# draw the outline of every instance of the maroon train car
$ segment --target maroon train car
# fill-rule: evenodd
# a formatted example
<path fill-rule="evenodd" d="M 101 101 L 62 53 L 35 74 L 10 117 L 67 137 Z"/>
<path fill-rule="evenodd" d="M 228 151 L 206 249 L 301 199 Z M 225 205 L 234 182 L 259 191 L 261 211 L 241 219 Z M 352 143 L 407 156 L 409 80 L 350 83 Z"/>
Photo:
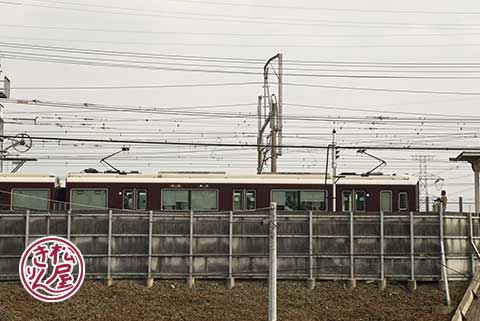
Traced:
<path fill-rule="evenodd" d="M 72 173 L 67 176 L 66 181 L 65 200 L 70 210 L 102 210 L 109 209 L 169 211 L 231 211 L 253 210 L 260 208 L 267 208 L 271 202 L 276 202 L 279 210 L 294 211 L 312 210 L 317 211 L 333 211 L 332 183 L 329 177 L 326 185 L 324 174 L 287 173 L 252 175 L 231 175 L 221 172 L 162 172 L 154 175 L 137 174 L 95 173 Z M 350 174 L 342 176 L 336 184 L 336 211 L 372 212 L 381 210 L 385 212 L 414 211 L 418 210 L 418 178 L 411 176 L 383 175 L 364 176 Z"/>
<path fill-rule="evenodd" d="M 8 174 L 0 174 L 0 209 L 4 211 L 23 211 L 27 210 L 36 211 L 49 211 L 54 209 L 57 197 L 57 180 L 54 176 L 44 175 L 9 174 Z"/>

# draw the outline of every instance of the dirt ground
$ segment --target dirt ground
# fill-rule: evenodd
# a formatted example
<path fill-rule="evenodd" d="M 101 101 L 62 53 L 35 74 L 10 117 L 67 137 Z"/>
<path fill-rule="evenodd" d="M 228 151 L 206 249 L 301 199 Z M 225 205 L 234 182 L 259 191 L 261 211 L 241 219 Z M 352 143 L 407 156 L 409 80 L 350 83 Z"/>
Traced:
<path fill-rule="evenodd" d="M 113 320 L 120 321 L 163 320 L 222 321 L 229 320 L 246 321 L 267 320 L 268 298 L 268 284 L 264 281 L 237 281 L 236 286 L 233 290 L 227 290 L 223 282 L 207 281 L 196 281 L 194 289 L 190 291 L 183 281 L 156 281 L 152 289 L 146 289 L 144 281 L 115 281 L 112 287 L 107 287 L 101 281 L 85 281 L 80 291 L 71 299 L 61 303 L 43 303 L 35 300 L 26 293 L 19 282 L 0 282 L 0 321 L 23 320 Z M 307 289 L 304 282 L 282 282 L 278 283 L 278 320 L 300 321 L 311 320 L 352 320 L 359 321 L 374 320 L 411 321 L 415 320 L 428 321 L 450 320 L 443 307 L 444 294 L 435 283 L 418 284 L 418 291 L 411 293 L 401 283 L 389 283 L 385 291 L 378 291 L 374 283 L 358 282 L 356 289 L 348 289 L 343 282 L 326 281 L 317 283 L 317 287 L 311 291 Z M 451 282 L 450 288 L 453 305 L 458 304 L 467 285 L 467 282 Z"/>

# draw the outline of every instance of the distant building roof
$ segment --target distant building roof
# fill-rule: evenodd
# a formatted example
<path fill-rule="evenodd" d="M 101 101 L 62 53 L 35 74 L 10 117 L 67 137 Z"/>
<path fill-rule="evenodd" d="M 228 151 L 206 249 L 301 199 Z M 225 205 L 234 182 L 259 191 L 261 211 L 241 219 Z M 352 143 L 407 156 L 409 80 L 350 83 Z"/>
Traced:
<path fill-rule="evenodd" d="M 480 160 L 480 151 L 467 151 L 460 153 L 457 157 L 448 159 L 451 161 L 473 161 Z"/>

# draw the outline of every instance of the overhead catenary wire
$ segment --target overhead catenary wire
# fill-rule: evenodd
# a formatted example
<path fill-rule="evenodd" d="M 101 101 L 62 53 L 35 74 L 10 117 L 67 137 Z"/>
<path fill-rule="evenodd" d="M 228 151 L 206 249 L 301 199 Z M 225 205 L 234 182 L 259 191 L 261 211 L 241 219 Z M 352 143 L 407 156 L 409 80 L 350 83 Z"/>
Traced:
<path fill-rule="evenodd" d="M 286 86 L 310 88 L 320 88 L 338 90 L 361 91 L 386 92 L 400 93 L 421 94 L 449 95 L 468 96 L 480 96 L 480 92 L 449 91 L 425 90 L 413 90 L 409 89 L 387 88 L 363 87 L 348 86 L 326 85 L 307 83 L 296 83 L 288 82 L 283 84 Z M 40 86 L 36 87 L 32 86 L 16 87 L 12 87 L 13 90 L 29 90 L 33 89 L 60 90 L 77 89 L 82 90 L 105 89 L 143 89 L 166 88 L 198 87 L 211 87 L 206 85 L 204 86 L 191 84 L 193 86 L 171 85 L 143 85 L 121 86 L 56 86 L 42 87 Z M 231 86 L 238 85 L 240 86 L 245 85 L 254 85 L 260 83 L 254 82 L 244 82 L 242 83 L 231 83 Z M 226 84 L 218 84 L 217 86 L 230 86 Z"/>
<path fill-rule="evenodd" d="M 124 144 L 165 145 L 202 146 L 229 147 L 246 147 L 253 148 L 270 146 L 271 145 L 257 144 L 220 143 L 185 142 L 163 141 L 143 140 L 131 140 L 109 139 L 78 138 L 66 137 L 55 137 L 31 136 L 32 140 L 68 141 L 87 142 L 117 143 Z M 452 146 L 452 147 L 418 146 L 383 146 L 369 145 L 353 146 L 339 145 L 337 149 L 349 149 L 356 150 L 360 149 L 391 150 L 432 150 L 455 151 L 480 151 L 480 146 L 459 147 Z M 298 149 L 326 149 L 328 146 L 314 145 L 281 145 L 285 148 Z M 0 138 L 12 139 L 16 136 L 4 135 Z"/>
<path fill-rule="evenodd" d="M 473 97 L 471 98 L 461 98 L 449 99 L 408 102 L 399 102 L 392 104 L 387 104 L 368 106 L 371 109 L 366 109 L 367 106 L 356 106 L 334 105 L 316 105 L 300 103 L 289 103 L 290 106 L 297 108 L 311 108 L 323 110 L 341 110 L 355 112 L 366 112 L 386 114 L 399 114 L 425 116 L 458 117 L 465 115 L 444 114 L 425 112 L 419 113 L 407 112 L 397 109 L 397 111 L 388 110 L 383 108 L 396 106 L 403 107 L 411 105 L 422 105 L 428 103 L 439 103 L 473 101 L 478 98 Z M 126 121 L 130 122 L 139 121 L 168 121 L 170 120 L 163 117 L 161 119 L 147 118 L 117 118 L 119 117 L 112 118 L 111 114 L 108 117 L 96 118 L 91 115 L 87 117 L 79 115 L 84 111 L 60 110 L 53 111 L 35 111 L 35 114 L 39 115 L 46 114 L 52 114 L 52 116 L 42 116 L 41 118 L 52 117 L 60 119 L 65 119 L 66 115 L 62 114 L 74 114 L 74 117 L 70 120 L 76 120 L 81 119 L 87 121 L 87 120 L 116 121 Z M 189 106 L 188 109 L 199 108 L 197 109 L 206 108 L 221 108 L 228 107 L 228 105 L 222 106 L 221 105 L 215 106 L 209 105 L 205 107 L 201 106 Z M 31 111 L 22 111 L 10 110 L 8 115 L 31 113 Z M 15 120 L 15 117 L 9 118 L 4 116 L 4 119 L 10 119 Z M 42 88 L 40 87 L 31 87 L 34 88 Z M 57 115 L 62 115 L 61 117 Z"/>
<path fill-rule="evenodd" d="M 115 111 L 154 114 L 166 114 L 190 116 L 208 116 L 224 118 L 235 118 L 239 117 L 256 119 L 257 115 L 251 112 L 243 113 L 238 111 L 234 112 L 227 111 L 221 112 L 193 111 L 189 109 L 204 109 L 230 107 L 253 107 L 253 103 L 245 102 L 225 104 L 184 106 L 172 107 L 141 106 L 123 105 L 116 105 L 92 103 L 85 102 L 81 103 L 47 101 L 35 99 L 11 99 L 1 98 L 0 102 L 25 105 L 30 106 L 47 106 L 53 108 L 58 108 L 100 111 L 108 112 Z M 414 115 L 420 117 L 392 116 L 336 116 L 328 115 L 320 116 L 293 114 L 287 114 L 283 117 L 287 120 L 312 121 L 330 121 L 353 122 L 382 124 L 387 122 L 391 125 L 401 126 L 411 124 L 420 123 L 426 126 L 430 123 L 435 127 L 445 127 L 437 124 L 467 124 L 480 123 L 480 117 L 448 114 L 428 114 L 401 112 L 398 114 Z M 328 106 L 298 104 L 298 106 L 323 109 L 341 108 L 338 106 Z M 366 111 L 365 109 L 342 108 L 349 110 L 362 112 Z M 296 106 L 297 104 L 291 104 L 287 103 L 287 105 Z"/>

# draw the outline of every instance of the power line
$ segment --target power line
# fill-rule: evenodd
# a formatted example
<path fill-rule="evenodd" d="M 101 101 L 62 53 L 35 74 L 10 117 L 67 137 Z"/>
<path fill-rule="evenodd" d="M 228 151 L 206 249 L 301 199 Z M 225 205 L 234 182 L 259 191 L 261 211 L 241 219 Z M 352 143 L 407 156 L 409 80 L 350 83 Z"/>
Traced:
<path fill-rule="evenodd" d="M 314 10 L 329 11 L 352 12 L 358 12 L 399 13 L 419 13 L 440 14 L 454 14 L 471 15 L 480 14 L 480 12 L 471 12 L 433 11 L 411 10 L 392 10 L 358 9 L 345 9 L 318 7 L 287 6 L 263 4 L 257 4 L 247 3 L 249 4 L 226 2 L 204 1 L 180 0 L 168 0 L 168 2 L 180 2 L 196 4 L 212 4 L 222 6 L 229 6 L 254 7 L 278 9 L 291 9 Z M 81 2 L 50 0 L 30 0 L 34 2 L 42 2 L 58 4 L 81 6 L 104 8 L 105 9 L 111 9 L 132 11 L 145 12 L 167 12 L 164 10 L 160 10 L 151 8 L 147 9 L 140 9 L 131 7 L 111 6 L 95 4 L 86 4 Z M 174 13 L 183 13 L 181 12 L 175 11 Z M 238 17 L 246 17 L 244 16 L 235 16 Z M 213 15 L 216 16 L 223 16 L 221 15 Z"/>
<path fill-rule="evenodd" d="M 56 54 L 52 54 L 29 52 L 15 52 L 3 50 L 0 53 L 5 56 L 16 56 L 35 57 L 55 59 L 79 59 L 89 61 L 120 62 L 118 63 L 147 64 L 174 66 L 201 67 L 217 67 L 235 69 L 254 69 L 259 70 L 260 66 L 258 63 L 256 66 L 234 65 L 225 65 L 226 61 L 222 61 L 222 64 L 212 64 L 192 63 L 163 61 L 163 59 L 176 60 L 189 61 L 192 59 L 178 59 L 161 57 L 162 61 L 129 60 L 120 59 L 104 58 L 86 56 L 68 56 Z M 84 51 L 76 52 L 73 50 L 69 51 L 57 50 L 51 50 L 56 51 L 67 52 L 73 54 L 92 55 L 96 55 L 95 53 L 83 52 Z M 31 48 L 21 48 L 21 49 L 46 51 L 43 49 Z M 148 57 L 149 59 L 153 59 L 152 57 Z M 207 61 L 210 62 L 217 62 L 215 61 Z"/>
<path fill-rule="evenodd" d="M 158 59 L 181 60 L 188 60 L 199 61 L 239 63 L 244 64 L 254 64 L 263 68 L 265 62 L 264 59 L 256 58 L 232 57 L 188 55 L 170 54 L 165 54 L 140 52 L 105 50 L 65 47 L 6 42 L 0 42 L 0 45 L 7 47 L 46 51 L 54 51 L 93 55 L 122 56 Z M 428 68 L 432 67 L 441 68 L 453 67 L 458 68 L 465 68 L 480 67 L 480 62 L 420 62 L 416 61 L 406 62 L 364 61 L 337 61 L 315 60 L 287 60 L 286 63 L 293 65 L 311 65 L 346 66 L 367 66 L 371 67 L 376 66 L 387 67 L 421 67 Z"/>
<path fill-rule="evenodd" d="M 84 39 L 64 38 L 24 37 L 26 36 L 1 36 L 5 39 L 18 39 L 32 41 L 68 42 L 79 43 L 109 44 L 132 45 L 152 45 L 190 47 L 234 47 L 265 48 L 277 48 L 281 47 L 286 48 L 349 48 L 353 47 L 358 48 L 412 48 L 445 47 L 476 47 L 480 46 L 480 43 L 452 43 L 454 42 L 428 44 L 424 43 L 420 44 L 372 44 L 370 45 L 363 42 L 345 43 L 341 43 L 337 42 L 329 44 L 307 43 L 288 43 L 282 42 L 281 44 L 260 42 L 261 43 L 233 43 L 219 42 L 209 43 L 204 41 L 200 42 L 155 42 L 135 41 L 101 40 Z"/>
<path fill-rule="evenodd" d="M 202 5 L 206 4 L 222 6 L 228 6 L 256 8 L 282 9 L 293 10 L 316 11 L 352 12 L 375 13 L 413 14 L 431 14 L 438 15 L 436 14 L 455 15 L 478 15 L 480 12 L 476 11 L 454 11 L 450 10 L 446 11 L 424 10 L 406 10 L 372 9 L 337 8 L 325 7 L 316 7 L 294 6 L 289 6 L 278 4 L 269 4 L 247 3 L 211 1 L 179 0 L 166 0 L 169 2 L 174 2 L 198 4 Z"/>
<path fill-rule="evenodd" d="M 111 105 L 91 103 L 72 103 L 47 101 L 24 99 L 0 99 L 4 103 L 21 104 L 32 106 L 46 106 L 55 108 L 76 109 L 82 109 L 107 112 L 111 111 L 130 112 L 152 114 L 163 114 L 189 116 L 227 118 L 236 118 L 241 117 L 245 118 L 256 119 L 258 116 L 253 113 L 229 112 L 189 111 L 189 109 L 199 108 L 224 107 L 235 107 L 248 106 L 252 107 L 253 103 L 244 103 L 226 104 L 174 107 L 155 107 L 137 106 Z M 391 126 L 409 126 L 413 124 L 420 124 L 424 127 L 453 128 L 460 126 L 465 126 L 470 123 L 480 123 L 480 118 L 472 116 L 465 120 L 465 116 L 459 115 L 451 115 L 442 118 L 438 117 L 427 118 L 424 114 L 423 117 L 398 117 L 376 116 L 319 116 L 286 114 L 283 119 L 294 121 L 314 121 L 333 122 L 338 121 L 354 123 L 364 123 L 370 125 L 374 122 L 376 124 L 387 124 Z M 439 125 L 441 124 L 455 124 L 455 127 Z"/>
<path fill-rule="evenodd" d="M 94 57 L 73 56 L 42 54 L 26 52 L 15 52 L 2 50 L 0 54 L 8 58 L 13 58 L 17 57 L 22 58 L 38 58 L 51 59 L 52 61 L 71 61 L 68 59 L 80 59 L 81 61 L 86 60 L 87 62 L 94 61 L 99 61 L 109 63 L 114 62 L 116 63 L 147 64 L 173 66 L 201 67 L 231 69 L 248 69 L 259 70 L 260 65 L 252 66 L 239 65 L 211 64 L 187 63 L 150 61 L 128 60 L 110 59 Z M 284 70 L 319 72 L 335 72 L 378 73 L 382 74 L 387 73 L 415 73 L 421 73 L 428 74 L 432 73 L 437 74 L 465 74 L 480 73 L 480 66 L 473 66 L 468 69 L 451 66 L 448 67 L 461 68 L 458 70 L 453 70 L 449 68 L 446 70 L 430 70 L 432 69 L 420 70 L 421 66 L 416 66 L 416 69 L 404 69 L 409 67 L 392 66 L 403 68 L 402 70 L 397 69 L 358 69 L 359 66 L 354 69 L 345 69 L 340 65 L 341 69 L 337 68 L 317 69 L 318 68 L 285 67 Z M 377 66 L 367 66 L 371 68 Z M 217 61 L 208 61 L 212 63 Z M 448 68 L 446 67 L 437 67 L 440 68 Z M 305 65 L 299 65 L 303 67 Z M 348 74 L 344 76 L 349 76 Z"/>
<path fill-rule="evenodd" d="M 106 59 L 91 58 L 79 57 L 65 58 L 63 57 L 43 58 L 47 55 L 29 54 L 22 53 L 20 54 L 8 54 L 0 53 L 0 56 L 8 59 L 57 63 L 76 65 L 125 68 L 136 69 L 159 70 L 182 72 L 216 73 L 219 74 L 233 74 L 242 75 L 261 76 L 262 72 L 253 72 L 233 70 L 215 69 L 191 68 L 171 67 L 144 65 L 140 65 L 136 61 L 129 61 L 133 64 L 115 63 L 121 60 L 110 59 L 109 62 L 98 62 L 90 60 L 104 60 Z M 409 76 L 387 75 L 372 75 L 350 74 L 320 74 L 298 73 L 284 73 L 285 76 L 315 78 L 338 78 L 361 79 L 414 79 L 445 80 L 471 80 L 480 79 L 480 76 Z M 301 85 L 307 87 L 309 85 Z M 290 83 L 289 85 L 294 85 Z"/>
<path fill-rule="evenodd" d="M 52 137 L 31 136 L 32 140 L 57 141 L 59 142 L 64 141 L 91 142 L 115 143 L 126 144 L 166 145 L 193 146 L 231 147 L 255 148 L 260 147 L 267 147 L 267 145 L 252 144 L 222 143 L 179 142 L 167 141 L 154 141 L 150 140 L 146 141 L 138 140 L 97 139 L 83 138 Z M 453 151 L 480 151 L 480 146 L 474 147 L 460 147 L 456 146 L 452 147 L 437 147 L 415 146 L 366 146 L 362 145 L 358 146 L 339 146 L 336 148 L 343 149 L 350 149 L 354 150 L 363 149 L 388 150 L 430 150 Z M 311 145 L 282 145 L 283 148 L 300 149 L 327 149 L 327 146 Z M 10 139 L 16 136 L 4 135 L 0 137 Z"/>
<path fill-rule="evenodd" d="M 194 72 L 207 73 L 247 75 L 253 75 L 258 76 L 262 74 L 259 72 L 233 71 L 222 70 L 204 69 L 183 68 L 165 67 L 152 66 L 144 65 L 130 65 L 126 64 L 106 63 L 93 62 L 78 60 L 68 59 L 35 58 L 37 57 L 27 57 L 19 55 L 10 55 L 0 54 L 4 58 L 16 60 L 45 62 L 58 63 L 73 65 L 95 66 L 104 67 L 110 67 L 125 68 L 134 69 L 157 70 L 173 71 Z"/>
<path fill-rule="evenodd" d="M 1 55 L 6 58 L 21 60 L 50 62 L 92 66 L 115 67 L 140 69 L 161 70 L 192 72 L 219 73 L 228 74 L 256 75 L 258 76 L 262 73 L 240 70 L 229 70 L 224 68 L 252 68 L 248 67 L 217 65 L 192 64 L 164 62 L 166 63 L 146 61 L 109 59 L 96 57 L 70 56 L 54 55 L 42 53 L 21 52 L 13 54 L 5 51 Z M 218 58 L 205 57 L 197 58 L 193 56 L 153 55 L 142 53 L 137 53 L 91 50 L 59 47 L 15 44 L 2 42 L 0 45 L 20 49 L 67 52 L 71 54 L 94 55 L 105 55 L 109 56 L 118 54 L 123 56 L 162 59 L 180 59 L 193 60 L 202 59 L 203 61 L 218 62 Z M 299 73 L 291 72 L 285 74 L 286 76 L 303 77 L 338 78 L 381 79 L 441 79 L 445 80 L 452 79 L 479 79 L 480 76 L 423 76 L 372 74 L 337 74 L 327 73 L 323 74 L 311 73 Z M 238 58 L 223 58 L 222 62 L 249 63 L 257 63 L 252 60 L 238 60 Z M 372 70 L 367 72 L 386 72 Z M 331 70 L 338 72 L 345 72 L 342 70 Z M 163 66 L 156 66 L 159 64 Z"/>
<path fill-rule="evenodd" d="M 395 106 L 415 105 L 427 103 L 431 101 L 421 102 L 409 103 L 400 103 L 384 105 L 371 106 L 376 109 L 369 109 L 354 107 L 335 106 L 331 105 L 327 106 L 323 105 L 299 104 L 286 104 L 294 107 L 311 108 L 316 108 L 328 110 L 342 110 L 367 112 L 371 112 L 415 115 L 424 116 L 428 115 L 431 116 L 454 117 L 464 117 L 465 115 L 438 114 L 436 113 L 416 113 L 386 110 L 378 109 L 382 107 Z M 145 118 L 134 119 L 130 118 L 113 118 L 109 116 L 108 119 L 103 117 L 101 118 L 95 118 L 89 115 L 88 120 L 111 121 L 126 121 L 130 122 L 135 121 L 164 121 L 169 120 L 164 118 L 161 119 Z M 75 115 L 71 120 L 78 121 L 84 116 L 76 116 L 85 111 L 74 111 L 69 110 L 65 111 L 55 111 L 54 115 L 69 114 L 74 113 Z M 200 106 L 197 107 L 193 106 L 189 106 L 188 109 L 197 108 L 222 108 L 225 106 L 210 106 L 206 107 Z M 30 111 L 10 111 L 9 114 L 20 114 L 31 113 Z M 439 101 L 435 100 L 432 102 L 458 102 L 460 99 L 454 99 L 452 100 L 441 100 Z M 50 111 L 46 112 L 35 111 L 37 115 L 42 114 L 52 114 L 53 112 Z M 22 88 L 58 88 L 56 87 L 19 87 Z M 45 116 L 40 117 L 45 119 L 49 118 L 53 118 L 57 119 L 59 117 Z M 7 119 L 15 120 L 15 116 Z M 467 116 L 473 118 L 477 116 Z M 65 120 L 65 115 L 61 117 Z M 72 87 L 75 88 L 84 88 L 82 87 Z M 145 85 L 146 87 L 150 85 Z"/>
<path fill-rule="evenodd" d="M 387 67 L 392 68 L 475 68 L 480 66 L 480 63 L 475 61 L 469 62 L 463 62 L 455 61 L 449 62 L 441 61 L 437 62 L 403 61 L 395 61 L 391 62 L 385 61 L 341 61 L 319 60 L 286 60 L 286 63 L 291 65 L 314 66 L 330 66 L 343 67 L 381 67 L 383 68 Z"/>
<path fill-rule="evenodd" d="M 365 91 L 388 92 L 406 93 L 421 94 L 428 94 L 451 95 L 474 96 L 480 96 L 480 92 L 473 92 L 451 91 L 444 91 L 422 90 L 399 89 L 387 88 L 361 87 L 347 86 L 323 85 L 313 84 L 297 83 L 282 83 L 287 86 L 298 87 L 307 87 L 318 88 L 335 89 L 348 90 Z"/>
<path fill-rule="evenodd" d="M 37 4 L 21 2 L 5 1 L 0 1 L 0 4 L 35 7 L 49 9 L 54 9 L 66 11 L 96 13 L 116 15 L 137 16 L 168 19 L 183 20 L 193 20 L 215 22 L 244 23 L 268 25 L 310 26 L 308 27 L 317 26 L 344 28 L 409 28 L 414 29 L 416 28 L 435 27 L 439 29 L 474 29 L 465 27 L 477 27 L 479 24 L 453 23 L 422 23 L 400 22 L 381 22 L 338 20 L 312 19 L 281 17 L 272 16 L 268 21 L 260 17 L 220 14 L 187 13 L 176 11 L 171 11 L 163 10 L 159 13 L 154 14 L 155 9 L 146 10 L 131 8 L 109 6 L 86 4 L 82 3 L 39 0 L 32 0 L 39 2 L 53 3 L 54 5 Z M 66 5 L 88 6 L 86 8 L 76 8 L 61 6 L 55 4 Z M 124 10 L 120 11 L 91 9 L 92 6 L 103 9 Z"/>
<path fill-rule="evenodd" d="M 362 65 L 354 65 L 355 69 L 345 69 L 346 65 L 338 64 L 334 65 L 341 68 L 324 68 L 331 65 L 316 64 L 311 66 L 320 67 L 325 67 L 321 69 L 313 68 L 306 64 L 294 63 L 291 65 L 300 65 L 295 67 L 283 67 L 284 70 L 319 72 L 346 72 L 369 73 L 437 73 L 451 74 L 480 73 L 480 65 L 464 66 L 426 66 L 424 67 L 417 65 L 412 66 L 408 65 L 402 66 L 394 65 L 390 66 Z M 139 63 L 159 65 L 199 67 L 219 67 L 223 69 L 251 69 L 258 70 L 261 66 L 258 64 L 252 66 L 242 65 L 225 65 L 222 60 L 222 64 L 211 64 L 167 62 L 130 60 L 109 59 L 94 57 L 72 56 L 43 54 L 28 52 L 19 52 L 2 50 L 1 53 L 6 57 L 10 56 L 35 57 L 57 59 L 80 59 L 90 61 L 96 61 L 115 62 L 139 64 Z M 357 69 L 362 67 L 377 68 L 395 68 L 393 69 Z M 221 62 L 217 60 L 205 60 L 209 62 Z M 431 70 L 431 68 L 439 68 L 447 70 Z M 164 59 L 181 60 L 172 58 L 161 58 Z M 237 64 L 241 61 L 231 61 Z M 67 51 L 70 53 L 78 53 L 73 51 Z M 98 42 L 104 43 L 109 41 L 99 41 Z M 195 61 L 192 58 L 187 61 Z M 70 39 L 67 41 L 78 41 Z M 413 67 L 416 69 L 405 69 Z M 126 43 L 131 44 L 134 42 L 127 42 Z M 38 48 L 32 48 L 31 50 L 35 50 Z M 456 67 L 456 71 L 451 69 Z M 26 48 L 20 48 L 30 50 Z M 421 70 L 420 68 L 426 69 Z"/>
<path fill-rule="evenodd" d="M 253 38 L 264 37 L 268 38 L 277 37 L 288 37 L 288 36 L 312 38 L 331 38 L 344 37 L 348 38 L 369 37 L 383 37 L 384 33 L 368 34 L 361 34 L 357 33 L 345 34 L 324 34 L 307 34 L 303 32 L 295 33 L 251 33 L 216 32 L 201 32 L 189 31 L 167 30 L 151 30 L 117 29 L 93 28 L 83 28 L 59 26 L 18 25 L 14 24 L 0 24 L 1 27 L 30 29 L 49 30 L 63 30 L 89 32 L 118 33 L 155 34 L 178 35 L 209 36 L 222 36 L 255 37 Z M 405 33 L 397 34 L 388 33 L 388 37 L 421 37 L 444 36 L 475 36 L 480 35 L 480 33 L 469 33 L 465 32 L 459 33 L 426 33 L 424 32 L 420 34 Z"/>
<path fill-rule="evenodd" d="M 403 111 L 393 111 L 374 109 L 357 108 L 349 107 L 332 106 L 318 105 L 292 103 L 292 104 L 288 103 L 284 103 L 284 105 L 295 107 L 297 106 L 311 108 L 315 108 L 329 110 L 335 110 L 356 111 L 363 112 L 380 113 L 397 114 L 410 115 L 427 116 L 454 117 L 475 117 L 477 116 L 457 115 L 448 114 L 428 113 L 405 112 Z"/>
<path fill-rule="evenodd" d="M 230 57 L 208 56 L 189 55 L 169 54 L 164 54 L 140 52 L 119 51 L 77 48 L 52 46 L 5 42 L 0 42 L 0 45 L 13 48 L 29 49 L 47 51 L 56 51 L 72 53 L 77 53 L 93 55 L 121 56 L 132 57 L 136 57 L 158 59 L 181 60 L 207 61 L 214 62 L 225 62 L 234 63 L 253 64 L 257 64 L 262 67 L 264 63 L 264 59 L 250 58 Z"/>
<path fill-rule="evenodd" d="M 32 86 L 12 86 L 11 89 L 14 90 L 97 90 L 120 89 L 147 89 L 170 88 L 179 88 L 202 87 L 212 87 L 233 86 L 256 85 L 262 84 L 262 82 L 226 82 L 224 83 L 209 83 L 187 84 L 156 85 L 134 85 L 112 86 L 40 86 L 36 87 Z"/>

